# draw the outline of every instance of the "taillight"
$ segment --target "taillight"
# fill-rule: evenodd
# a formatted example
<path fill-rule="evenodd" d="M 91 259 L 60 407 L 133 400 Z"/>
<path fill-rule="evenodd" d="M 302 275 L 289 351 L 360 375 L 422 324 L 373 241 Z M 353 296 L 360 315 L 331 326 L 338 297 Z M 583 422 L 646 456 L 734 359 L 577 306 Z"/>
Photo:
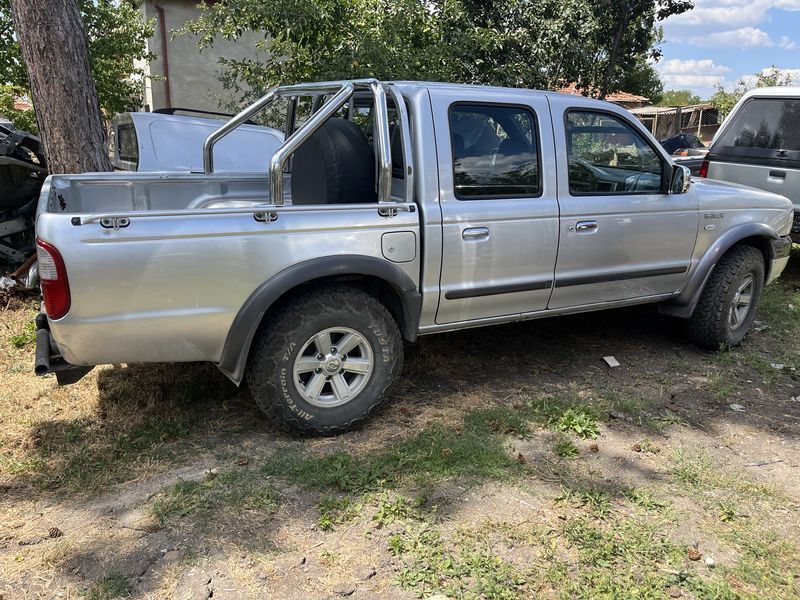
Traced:
<path fill-rule="evenodd" d="M 703 178 L 707 178 L 708 176 L 709 162 L 708 160 L 704 160 L 701 165 L 699 172 L 699 177 Z"/>
<path fill-rule="evenodd" d="M 47 242 L 36 239 L 37 249 L 38 269 L 44 301 L 45 309 L 49 318 L 58 319 L 62 317 L 69 311 L 71 300 L 68 280 L 65 265 L 62 257 L 56 248 Z"/>

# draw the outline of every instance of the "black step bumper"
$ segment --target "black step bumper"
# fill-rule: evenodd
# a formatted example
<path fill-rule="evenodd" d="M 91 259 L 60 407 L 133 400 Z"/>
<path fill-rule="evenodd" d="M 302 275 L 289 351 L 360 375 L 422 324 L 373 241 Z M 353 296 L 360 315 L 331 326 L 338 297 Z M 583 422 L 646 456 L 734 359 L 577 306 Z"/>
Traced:
<path fill-rule="evenodd" d="M 35 362 L 34 371 L 37 376 L 44 376 L 50 373 L 55 373 L 58 385 L 64 385 L 76 383 L 94 367 L 73 365 L 65 360 L 61 354 L 51 335 L 47 318 L 43 312 L 38 314 L 35 321 L 37 328 Z"/>

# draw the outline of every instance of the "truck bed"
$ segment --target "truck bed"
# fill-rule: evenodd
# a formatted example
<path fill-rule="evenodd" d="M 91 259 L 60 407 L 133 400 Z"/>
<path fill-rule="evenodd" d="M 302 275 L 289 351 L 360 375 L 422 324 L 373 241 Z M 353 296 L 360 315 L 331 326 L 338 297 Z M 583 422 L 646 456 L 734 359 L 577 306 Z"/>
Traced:
<path fill-rule="evenodd" d="M 258 287 L 290 266 L 334 253 L 368 256 L 385 259 L 382 241 L 389 232 L 408 232 L 413 248 L 403 261 L 391 260 L 415 282 L 419 282 L 420 264 L 419 216 L 414 204 L 377 204 L 276 206 L 269 205 L 269 184 L 265 175 L 219 175 L 127 173 L 123 177 L 113 174 L 91 174 L 50 177 L 43 188 L 37 215 L 37 236 L 62 252 L 72 296 L 69 314 L 49 324 L 65 360 L 76 365 L 127 362 L 219 361 L 226 337 L 239 310 Z"/>

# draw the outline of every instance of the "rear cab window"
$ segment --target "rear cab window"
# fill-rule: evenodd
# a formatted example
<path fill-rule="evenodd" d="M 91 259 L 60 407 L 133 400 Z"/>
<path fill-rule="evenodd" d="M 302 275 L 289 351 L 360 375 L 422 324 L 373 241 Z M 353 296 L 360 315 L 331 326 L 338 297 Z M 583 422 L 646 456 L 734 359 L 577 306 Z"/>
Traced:
<path fill-rule="evenodd" d="M 451 106 L 449 116 L 452 153 L 455 197 L 460 200 L 527 197 L 538 197 L 541 193 L 541 182 L 538 135 L 535 115 L 530 108 L 520 106 L 459 103 Z"/>
<path fill-rule="evenodd" d="M 746 101 L 743 106 L 730 117 L 730 122 L 724 127 L 719 136 L 714 142 L 711 151 L 716 155 L 747 156 L 768 159 L 781 159 L 800 160 L 800 98 L 773 98 L 755 97 Z"/>

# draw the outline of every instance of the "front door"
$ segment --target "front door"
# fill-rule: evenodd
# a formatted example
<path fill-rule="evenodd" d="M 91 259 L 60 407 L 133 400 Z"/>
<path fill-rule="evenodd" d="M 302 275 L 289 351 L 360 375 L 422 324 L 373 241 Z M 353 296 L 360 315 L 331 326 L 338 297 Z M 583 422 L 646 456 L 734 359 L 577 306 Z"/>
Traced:
<path fill-rule="evenodd" d="M 443 239 L 439 305 L 435 322 L 442 324 L 500 317 L 545 309 L 551 292 L 558 239 L 558 211 L 552 130 L 547 102 L 543 95 L 532 93 L 522 103 L 520 93 L 463 89 L 455 100 L 452 91 L 430 90 L 436 132 Z"/>
<path fill-rule="evenodd" d="M 698 228 L 698 202 L 693 188 L 683 194 L 667 194 L 671 165 L 631 119 L 619 111 L 572 107 L 569 97 L 552 97 L 551 102 L 554 120 L 565 123 L 556 129 L 556 145 L 562 159 L 559 163 L 569 166 L 559 173 L 560 239 L 553 292 L 548 307 L 554 309 L 661 296 L 677 292 L 687 276 Z"/>

